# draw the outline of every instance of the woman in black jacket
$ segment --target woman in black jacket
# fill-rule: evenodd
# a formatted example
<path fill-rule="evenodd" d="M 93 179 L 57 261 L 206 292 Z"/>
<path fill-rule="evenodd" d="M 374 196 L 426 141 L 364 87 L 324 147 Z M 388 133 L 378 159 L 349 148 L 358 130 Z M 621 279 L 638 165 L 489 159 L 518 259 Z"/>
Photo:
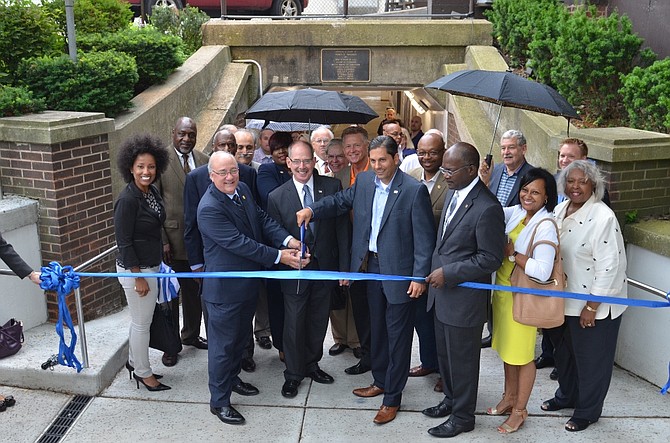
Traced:
<path fill-rule="evenodd" d="M 161 139 L 148 135 L 136 135 L 125 141 L 121 146 L 118 158 L 118 167 L 124 179 L 128 184 L 118 197 L 114 206 L 114 222 L 116 241 L 119 253 L 117 260 L 117 272 L 148 273 L 158 272 L 162 257 L 162 247 L 161 228 L 166 216 L 160 193 L 153 184 L 168 167 L 168 151 L 162 147 Z M 158 293 L 157 278 L 146 279 L 141 277 L 118 277 L 125 292 L 131 316 L 131 322 L 129 336 L 129 357 L 126 367 L 137 382 L 137 388 L 141 382 L 150 392 L 171 389 L 157 380 L 160 376 L 154 375 L 149 364 L 149 353 L 150 329 Z"/>

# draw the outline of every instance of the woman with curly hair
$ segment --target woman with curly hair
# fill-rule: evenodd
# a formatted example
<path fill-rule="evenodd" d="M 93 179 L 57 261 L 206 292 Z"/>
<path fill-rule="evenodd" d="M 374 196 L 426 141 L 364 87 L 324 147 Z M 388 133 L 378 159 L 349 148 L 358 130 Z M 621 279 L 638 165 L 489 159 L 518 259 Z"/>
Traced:
<path fill-rule="evenodd" d="M 153 184 L 166 169 L 169 161 L 168 151 L 163 148 L 161 140 L 152 136 L 144 134 L 131 137 L 122 144 L 117 161 L 119 170 L 127 184 L 116 200 L 114 207 L 114 222 L 116 241 L 119 253 L 117 259 L 117 272 L 148 273 L 158 272 L 163 252 L 161 233 L 161 228 L 166 216 L 160 193 Z M 171 388 L 156 380 L 162 376 L 154 375 L 149 363 L 149 354 L 150 328 L 158 294 L 157 279 L 118 277 L 126 296 L 131 316 L 131 322 L 129 334 L 129 357 L 126 367 L 136 380 L 138 389 L 141 382 L 149 391 L 163 391 Z"/>

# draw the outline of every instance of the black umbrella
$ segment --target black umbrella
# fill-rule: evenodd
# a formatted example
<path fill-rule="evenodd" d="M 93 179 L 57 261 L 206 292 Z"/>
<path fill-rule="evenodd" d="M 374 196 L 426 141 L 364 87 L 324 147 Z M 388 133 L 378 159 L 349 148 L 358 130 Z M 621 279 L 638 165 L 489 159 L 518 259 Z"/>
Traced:
<path fill-rule="evenodd" d="M 258 119 L 277 122 L 303 122 L 329 124 L 352 123 L 364 124 L 379 116 L 359 97 L 332 91 L 328 91 L 310 88 L 280 92 L 267 93 L 255 103 L 251 107 L 246 113 L 246 119 Z"/>
<path fill-rule="evenodd" d="M 493 139 L 487 161 L 490 165 L 490 157 L 500 117 L 500 113 L 503 106 L 518 108 L 556 116 L 562 116 L 568 118 L 568 132 L 569 130 L 569 120 L 573 118 L 581 120 L 575 109 L 557 92 L 552 88 L 546 85 L 526 79 L 511 72 L 507 71 L 461 70 L 443 77 L 425 86 L 458 95 L 498 104 L 500 108 L 495 126 Z"/>

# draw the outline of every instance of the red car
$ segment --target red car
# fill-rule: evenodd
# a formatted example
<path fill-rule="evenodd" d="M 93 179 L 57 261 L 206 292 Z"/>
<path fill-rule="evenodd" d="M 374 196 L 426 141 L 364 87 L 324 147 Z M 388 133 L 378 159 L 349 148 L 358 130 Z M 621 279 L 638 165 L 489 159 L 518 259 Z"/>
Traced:
<path fill-rule="evenodd" d="M 308 0 L 227 0 L 227 7 L 228 13 L 249 13 L 249 15 L 256 13 L 262 13 L 258 15 L 288 16 L 299 16 L 308 4 Z M 185 3 L 191 6 L 196 7 L 209 13 L 213 13 L 217 16 L 220 14 L 221 6 L 220 0 L 128 0 L 134 10 L 140 10 L 140 1 L 144 1 L 145 9 L 146 14 L 151 14 L 151 9 L 155 6 L 173 6 L 181 10 Z"/>

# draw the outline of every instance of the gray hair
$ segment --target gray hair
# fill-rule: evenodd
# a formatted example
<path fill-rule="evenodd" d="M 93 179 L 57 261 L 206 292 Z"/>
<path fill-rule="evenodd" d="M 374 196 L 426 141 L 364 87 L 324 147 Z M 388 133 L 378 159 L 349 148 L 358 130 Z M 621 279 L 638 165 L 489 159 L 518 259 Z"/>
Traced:
<path fill-rule="evenodd" d="M 324 126 L 320 126 L 312 131 L 312 133 L 310 137 L 310 141 L 312 141 L 318 132 L 319 133 L 324 132 L 328 134 L 328 135 L 331 140 L 334 136 L 333 132 L 327 126 L 323 125 Z"/>
<path fill-rule="evenodd" d="M 565 193 L 567 177 L 574 168 L 582 171 L 588 180 L 592 182 L 594 190 L 593 193 L 597 201 L 603 200 L 604 192 L 604 178 L 596 166 L 587 160 L 575 160 L 561 171 L 558 180 L 557 185 L 560 193 Z"/>
<path fill-rule="evenodd" d="M 248 134 L 252 136 L 254 146 L 258 146 L 258 137 L 256 132 L 252 130 L 244 128 L 240 128 L 242 129 L 239 129 L 234 133 L 235 135 L 240 134 Z"/>
<path fill-rule="evenodd" d="M 510 139 L 514 138 L 516 139 L 518 144 L 521 145 L 525 145 L 527 144 L 526 139 L 524 135 L 521 131 L 512 129 L 507 131 L 502 135 L 501 140 L 504 139 Z"/>
<path fill-rule="evenodd" d="M 227 152 L 223 151 L 219 151 L 212 153 L 209 159 L 208 164 L 208 173 L 211 174 L 213 170 L 212 165 L 214 160 L 219 158 L 220 157 L 229 158 L 231 159 L 237 164 L 235 157 L 231 154 Z"/>
<path fill-rule="evenodd" d="M 343 144 L 342 139 L 337 138 L 333 138 L 328 144 L 326 148 L 326 153 L 330 153 L 329 152 L 333 147 L 338 146 L 343 149 Z"/>

